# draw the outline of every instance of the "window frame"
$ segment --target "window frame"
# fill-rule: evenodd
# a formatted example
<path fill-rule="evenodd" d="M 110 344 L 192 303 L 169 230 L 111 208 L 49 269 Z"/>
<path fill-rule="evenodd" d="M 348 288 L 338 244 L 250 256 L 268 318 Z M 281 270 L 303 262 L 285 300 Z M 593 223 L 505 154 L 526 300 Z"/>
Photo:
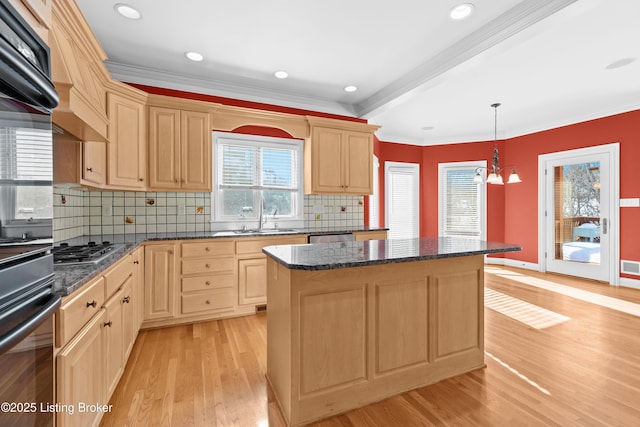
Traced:
<path fill-rule="evenodd" d="M 485 175 L 487 166 L 487 160 L 480 161 L 454 162 L 438 163 L 438 227 L 439 235 L 443 236 L 447 236 L 486 240 L 487 232 L 487 215 L 486 210 L 487 206 L 486 187 L 487 185 L 484 179 L 482 184 L 475 184 L 479 190 L 478 212 L 480 229 L 480 234 L 477 236 L 466 234 L 457 234 L 448 232 L 446 228 L 447 206 L 447 191 L 446 172 L 452 170 L 466 170 L 471 171 L 475 174 L 478 168 L 480 168 L 480 173 Z"/>
<path fill-rule="evenodd" d="M 303 159 L 304 141 L 300 139 L 272 137 L 247 134 L 213 131 L 212 136 L 212 166 L 213 170 L 212 177 L 211 207 L 212 217 L 211 222 L 214 227 L 223 229 L 246 224 L 253 226 L 258 219 L 258 210 L 254 209 L 251 213 L 243 215 L 224 215 L 222 203 L 218 203 L 221 199 L 221 185 L 219 181 L 219 165 L 217 161 L 220 145 L 229 144 L 261 148 L 291 149 L 295 154 L 297 164 L 295 174 L 296 187 L 292 190 L 284 189 L 282 191 L 290 191 L 293 199 L 292 206 L 292 215 L 279 215 L 271 216 L 266 210 L 263 215 L 268 215 L 270 221 L 287 226 L 299 226 L 304 220 L 304 204 Z M 271 187 L 254 186 L 245 188 L 254 191 L 253 198 L 253 206 L 257 206 L 263 191 L 279 191 Z"/>

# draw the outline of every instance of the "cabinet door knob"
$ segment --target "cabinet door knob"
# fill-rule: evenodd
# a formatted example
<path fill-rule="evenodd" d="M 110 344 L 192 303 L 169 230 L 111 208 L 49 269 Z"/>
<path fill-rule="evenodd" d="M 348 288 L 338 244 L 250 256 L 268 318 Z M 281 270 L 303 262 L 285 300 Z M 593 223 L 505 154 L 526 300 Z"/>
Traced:
<path fill-rule="evenodd" d="M 86 170 L 90 172 L 92 172 L 93 168 L 92 170 L 92 167 L 87 167 Z"/>
<path fill-rule="evenodd" d="M 95 300 L 94 300 L 90 302 L 87 302 L 86 306 L 88 307 L 92 307 L 95 308 L 97 304 Z"/>
<path fill-rule="evenodd" d="M 210 301 L 211 300 L 206 300 L 206 304 L 211 304 Z"/>
<path fill-rule="evenodd" d="M 145 180 L 143 178 L 139 178 L 139 181 L 142 182 Z"/>
<path fill-rule="evenodd" d="M 107 327 L 112 327 L 112 321 L 107 321 L 109 322 L 105 322 L 104 325 L 105 327 L 109 326 Z"/>
<path fill-rule="evenodd" d="M 207 264 L 204 266 L 208 269 L 211 267 L 209 266 L 211 265 Z"/>
<path fill-rule="evenodd" d="M 208 252 L 210 251 L 210 248 L 209 247 L 205 247 L 205 251 Z"/>
<path fill-rule="evenodd" d="M 127 296 L 125 297 L 124 297 L 122 301 L 124 302 L 122 303 L 128 303 L 130 302 L 130 298 L 131 297 Z"/>
<path fill-rule="evenodd" d="M 139 261 L 138 260 L 134 260 L 133 264 L 137 264 L 135 265 L 139 264 Z"/>
<path fill-rule="evenodd" d="M 210 282 L 208 281 L 206 281 L 205 284 L 206 286 L 210 286 Z"/>

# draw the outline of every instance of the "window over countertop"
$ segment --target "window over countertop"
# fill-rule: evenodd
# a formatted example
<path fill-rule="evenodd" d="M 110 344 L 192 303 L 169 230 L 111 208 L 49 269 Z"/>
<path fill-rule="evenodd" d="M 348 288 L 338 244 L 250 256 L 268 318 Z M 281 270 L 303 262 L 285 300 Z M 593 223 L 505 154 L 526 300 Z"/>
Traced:
<path fill-rule="evenodd" d="M 212 200 L 213 222 L 217 222 L 221 229 L 245 225 L 250 228 L 258 226 L 260 203 L 264 200 L 263 218 L 269 223 L 266 227 L 272 228 L 276 224 L 286 224 L 290 226 L 292 221 L 303 221 L 303 141 L 295 139 L 279 138 L 221 132 L 213 132 L 213 162 L 214 166 Z"/>

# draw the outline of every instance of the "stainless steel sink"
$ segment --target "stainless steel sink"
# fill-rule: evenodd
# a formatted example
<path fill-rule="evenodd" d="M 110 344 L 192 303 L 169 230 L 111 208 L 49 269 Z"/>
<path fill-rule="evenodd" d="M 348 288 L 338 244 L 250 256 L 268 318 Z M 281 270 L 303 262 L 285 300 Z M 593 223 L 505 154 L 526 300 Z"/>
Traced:
<path fill-rule="evenodd" d="M 285 234 L 294 233 L 298 231 L 294 229 L 281 228 L 276 229 L 261 229 L 263 230 L 254 229 L 232 230 L 236 234 Z"/>

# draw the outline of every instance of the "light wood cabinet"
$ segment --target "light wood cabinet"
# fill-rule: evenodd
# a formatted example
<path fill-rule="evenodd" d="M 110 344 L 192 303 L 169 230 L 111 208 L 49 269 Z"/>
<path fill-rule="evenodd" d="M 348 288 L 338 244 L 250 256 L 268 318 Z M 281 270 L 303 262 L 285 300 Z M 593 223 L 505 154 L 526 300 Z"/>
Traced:
<path fill-rule="evenodd" d="M 52 122 L 82 141 L 106 141 L 108 120 L 106 112 L 106 97 L 105 84 L 110 80 L 110 76 L 103 63 L 106 59 L 106 55 L 86 22 L 74 0 L 52 0 L 51 31 L 49 31 L 49 46 L 51 54 L 51 69 L 52 79 L 60 98 L 60 103 L 52 112 Z M 32 0 L 34 4 L 40 0 Z"/>
<path fill-rule="evenodd" d="M 105 352 L 106 345 L 103 330 L 107 312 L 101 308 L 97 313 L 63 350 L 59 352 L 56 358 L 56 402 L 73 406 L 77 410 L 72 413 L 68 411 L 60 411 L 56 413 L 56 422 L 58 426 L 75 427 L 98 426 L 102 413 L 89 411 L 81 412 L 77 409 L 80 402 L 92 404 L 105 404 L 108 400 L 105 396 L 105 369 L 104 365 L 106 357 Z"/>
<path fill-rule="evenodd" d="M 297 235 L 293 236 L 275 236 L 256 238 L 237 239 L 236 244 L 236 250 L 238 261 L 238 304 L 241 306 L 253 306 L 267 304 L 266 273 L 266 256 L 262 253 L 262 249 L 267 246 L 277 245 L 298 244 L 304 244 L 308 241 L 306 235 Z"/>
<path fill-rule="evenodd" d="M 108 186 L 125 189 L 144 189 L 146 185 L 145 179 L 146 173 L 146 132 L 144 108 L 144 103 L 120 93 L 108 92 L 109 137 L 108 152 Z"/>
<path fill-rule="evenodd" d="M 363 195 L 372 193 L 373 132 L 379 127 L 366 124 L 308 117 L 311 127 L 310 137 L 305 144 L 305 194 L 344 194 Z"/>
<path fill-rule="evenodd" d="M 99 312 L 105 301 L 105 279 L 101 276 L 90 282 L 81 289 L 65 299 L 57 313 L 56 318 L 56 347 L 62 347 L 78 333 L 83 326 Z"/>
<path fill-rule="evenodd" d="M 106 317 L 104 324 L 103 332 L 105 336 L 105 385 L 106 395 L 110 396 L 115 389 L 123 369 L 123 357 L 124 351 L 123 328 L 122 320 L 123 318 L 123 308 L 122 299 L 124 291 L 120 290 L 113 295 L 105 305 Z"/>
<path fill-rule="evenodd" d="M 163 99 L 168 105 L 150 105 L 148 110 L 149 126 L 149 188 L 159 190 L 211 191 L 211 176 L 212 172 L 211 153 L 212 135 L 211 116 L 210 112 L 186 109 L 170 105 L 176 102 Z M 159 102 L 158 97 L 154 97 L 152 101 Z"/>
<path fill-rule="evenodd" d="M 387 233 L 386 229 L 381 231 L 372 231 L 354 232 L 353 235 L 355 241 L 378 240 L 387 240 Z"/>
<path fill-rule="evenodd" d="M 87 141 L 82 143 L 82 162 L 81 179 L 80 183 L 95 186 L 101 187 L 105 185 L 107 172 L 106 167 L 107 148 L 104 142 Z"/>
<path fill-rule="evenodd" d="M 239 305 L 260 304 L 266 304 L 266 257 L 261 257 L 252 259 L 240 259 L 238 262 L 238 285 Z"/>
<path fill-rule="evenodd" d="M 174 243 L 164 243 L 145 246 L 144 261 L 145 266 L 144 309 L 144 321 L 163 319 L 170 319 L 174 317 L 175 313 L 175 289 L 177 281 L 176 276 L 176 262 L 179 257 L 178 252 L 178 245 Z"/>
<path fill-rule="evenodd" d="M 132 282 L 133 292 L 137 301 L 134 305 L 135 319 L 135 325 L 136 334 L 140 328 L 144 319 L 144 292 L 145 282 L 144 247 L 138 247 L 131 255 L 132 262 L 134 267 L 134 273 Z"/>
<path fill-rule="evenodd" d="M 229 312 L 235 310 L 236 280 L 234 255 L 235 251 L 233 240 L 217 240 L 182 242 L 181 249 L 181 315 L 202 314 L 215 315 L 224 312 Z"/>

